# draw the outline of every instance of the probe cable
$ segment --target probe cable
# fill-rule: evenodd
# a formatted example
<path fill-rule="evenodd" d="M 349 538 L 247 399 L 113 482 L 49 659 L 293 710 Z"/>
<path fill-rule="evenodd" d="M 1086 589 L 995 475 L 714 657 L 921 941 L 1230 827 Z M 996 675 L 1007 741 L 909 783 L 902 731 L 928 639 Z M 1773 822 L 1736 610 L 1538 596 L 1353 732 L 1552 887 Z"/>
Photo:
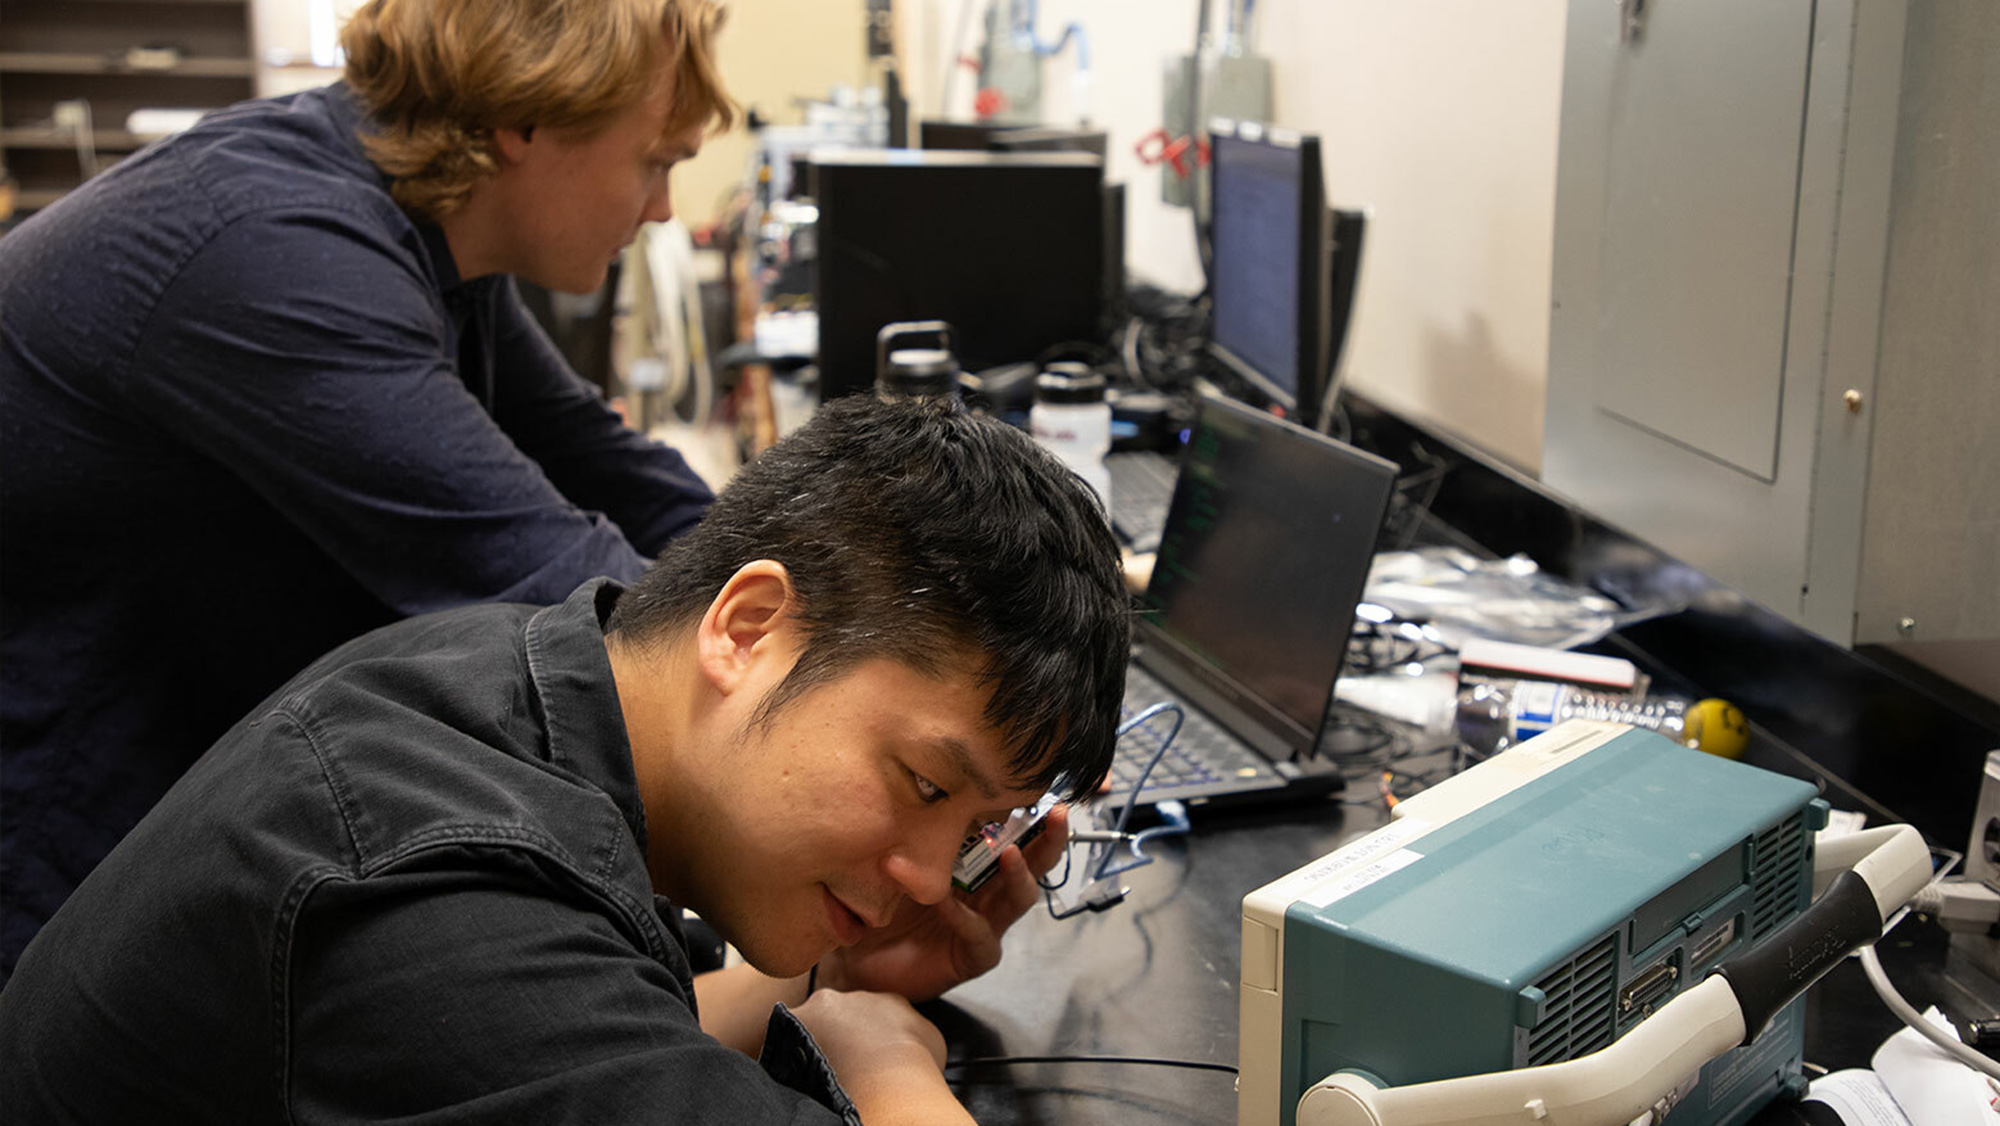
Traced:
<path fill-rule="evenodd" d="M 1111 830 L 1074 830 L 1068 841 L 1106 845 L 1089 879 L 1091 884 L 1151 863 L 1154 858 L 1143 853 L 1145 844 L 1161 837 L 1189 832 L 1190 824 L 1183 805 L 1177 802 L 1160 803 L 1158 808 L 1166 823 L 1134 834 L 1125 829 L 1137 802 L 1140 791 L 1178 734 L 1185 719 L 1183 710 L 1176 704 L 1162 700 L 1119 724 L 1114 737 L 1119 740 L 1159 715 L 1172 712 L 1171 724 L 1138 774 Z M 1052 918 L 1066 919 L 1094 907 L 1086 902 L 1066 911 L 1057 911 L 1053 893 L 1067 884 L 1071 871 L 1071 850 L 1065 849 L 1061 876 L 1052 881 L 1036 878 Z M 1116 867 L 1112 866 L 1118 842 L 1129 842 L 1134 857 Z"/>
<path fill-rule="evenodd" d="M 1159 741 L 1151 756 L 1134 781 L 1132 789 L 1114 824 L 1113 831 L 1122 837 L 1126 837 L 1126 827 L 1146 782 L 1177 736 L 1185 719 L 1185 713 L 1176 703 L 1163 701 L 1151 705 L 1120 725 L 1115 735 L 1120 739 L 1162 713 L 1172 712 L 1171 725 Z M 1115 849 L 1107 848 L 1092 878 L 1093 882 L 1151 863 L 1152 859 L 1143 853 L 1143 843 L 1160 837 L 1188 832 L 1190 825 L 1185 815 L 1177 804 L 1173 806 L 1162 805 L 1159 810 L 1169 823 L 1129 836 L 1134 858 L 1115 868 L 1110 867 Z"/>

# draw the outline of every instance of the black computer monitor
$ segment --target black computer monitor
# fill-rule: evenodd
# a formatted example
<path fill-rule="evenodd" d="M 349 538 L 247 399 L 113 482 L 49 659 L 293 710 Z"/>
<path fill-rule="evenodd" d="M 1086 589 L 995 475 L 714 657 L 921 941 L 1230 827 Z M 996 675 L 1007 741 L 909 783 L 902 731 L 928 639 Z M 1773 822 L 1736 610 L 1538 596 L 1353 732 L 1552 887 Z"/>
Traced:
<path fill-rule="evenodd" d="M 1002 152 L 1085 152 L 1104 159 L 1108 156 L 1108 132 L 1061 126 L 1029 126 L 993 122 L 928 119 L 920 124 L 920 147 L 929 150 L 948 150 Z M 1106 309 L 1115 308 L 1123 298 L 1127 284 L 1124 270 L 1126 197 L 1123 183 L 1107 181 L 1104 186 L 1104 273 L 1103 304 Z"/>
<path fill-rule="evenodd" d="M 1032 125 L 986 121 L 957 121 L 945 119 L 926 119 L 919 125 L 919 147 L 926 150 L 988 151 L 997 152 L 1064 151 L 1087 152 L 1104 159 L 1108 152 L 1108 134 L 1102 130 L 1091 130 L 1062 126 Z"/>
<path fill-rule="evenodd" d="M 1082 130 L 1065 127 L 1026 127 L 996 133 L 989 139 L 988 146 L 992 151 L 1006 152 L 1057 151 L 1087 152 L 1104 159 L 1108 154 L 1108 133 L 1101 130 Z"/>
<path fill-rule="evenodd" d="M 815 295 L 819 319 L 819 365 L 823 400 L 873 386 L 877 333 L 885 323 L 941 319 L 953 325 L 953 340 L 962 369 L 973 371 L 1013 362 L 1032 362 L 1055 345 L 1099 339 L 1105 269 L 1105 201 L 1101 161 L 1090 155 L 1062 152 L 1007 154 L 942 151 L 823 150 L 812 156 L 813 194 L 818 207 Z"/>
<path fill-rule="evenodd" d="M 944 119 L 925 119 L 919 123 L 919 148 L 926 150 L 991 151 L 991 141 L 996 135 L 1024 128 L 1018 124 L 987 121 L 959 121 Z"/>
<path fill-rule="evenodd" d="M 1217 121 L 1211 138 L 1212 354 L 1232 372 L 1303 425 L 1314 426 L 1327 379 L 1329 223 L 1317 137 L 1255 124 Z"/>

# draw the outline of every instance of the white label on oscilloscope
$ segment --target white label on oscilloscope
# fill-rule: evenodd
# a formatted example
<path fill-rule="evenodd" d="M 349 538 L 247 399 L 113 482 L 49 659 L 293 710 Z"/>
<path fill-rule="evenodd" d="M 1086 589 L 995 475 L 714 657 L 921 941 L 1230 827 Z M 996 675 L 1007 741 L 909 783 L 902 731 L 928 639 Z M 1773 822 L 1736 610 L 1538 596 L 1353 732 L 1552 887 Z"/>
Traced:
<path fill-rule="evenodd" d="M 1373 872 L 1378 865 L 1391 862 L 1412 841 L 1428 833 L 1434 826 L 1431 821 L 1411 817 L 1400 819 L 1293 873 L 1282 881 L 1282 888 L 1275 888 L 1283 902 L 1300 901 L 1322 907 L 1359 887 L 1342 889 L 1350 880 L 1368 872 L 1370 882 L 1407 865 L 1410 861 L 1401 861 L 1381 872 Z"/>
<path fill-rule="evenodd" d="M 1405 849 L 1401 849 L 1348 874 L 1343 878 L 1316 888 L 1300 900 L 1316 907 L 1323 908 L 1340 899 L 1372 884 L 1422 859 L 1422 854 Z"/>

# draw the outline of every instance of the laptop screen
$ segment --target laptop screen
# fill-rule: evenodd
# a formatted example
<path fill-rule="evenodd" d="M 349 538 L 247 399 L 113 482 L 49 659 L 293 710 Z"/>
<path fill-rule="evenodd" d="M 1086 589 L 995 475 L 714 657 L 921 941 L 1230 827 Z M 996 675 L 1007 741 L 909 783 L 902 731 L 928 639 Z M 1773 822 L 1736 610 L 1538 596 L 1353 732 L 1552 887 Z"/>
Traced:
<path fill-rule="evenodd" d="M 1202 662 L 1308 733 L 1318 733 L 1343 657 L 1397 469 L 1393 464 L 1231 400 L 1205 399 L 1188 442 L 1145 600 L 1153 628 L 1166 635 L 1182 653 Z"/>

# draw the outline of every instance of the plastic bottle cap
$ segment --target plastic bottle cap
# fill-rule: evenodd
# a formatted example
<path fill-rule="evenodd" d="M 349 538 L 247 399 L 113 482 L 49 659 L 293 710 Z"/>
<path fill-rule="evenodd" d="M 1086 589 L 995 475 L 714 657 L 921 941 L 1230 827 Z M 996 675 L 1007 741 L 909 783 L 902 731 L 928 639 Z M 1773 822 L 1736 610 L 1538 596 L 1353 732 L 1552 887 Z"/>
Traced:
<path fill-rule="evenodd" d="M 1037 377 L 1035 385 L 1035 397 L 1038 402 L 1056 404 L 1085 404 L 1102 402 L 1107 394 L 1105 378 L 1086 364 L 1074 362 L 1057 362 L 1047 365 Z"/>
<path fill-rule="evenodd" d="M 881 391 L 892 394 L 922 396 L 951 394 L 956 388 L 959 366 L 953 354 L 948 350 L 931 348 L 893 350 L 888 356 L 886 369 L 881 378 Z"/>

